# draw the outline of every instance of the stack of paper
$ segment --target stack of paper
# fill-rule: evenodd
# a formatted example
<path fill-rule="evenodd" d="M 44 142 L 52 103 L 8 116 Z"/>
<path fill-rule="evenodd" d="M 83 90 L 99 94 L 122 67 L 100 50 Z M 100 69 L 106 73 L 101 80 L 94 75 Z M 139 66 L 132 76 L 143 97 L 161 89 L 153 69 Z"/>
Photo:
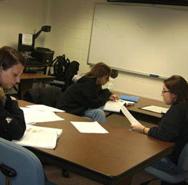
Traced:
<path fill-rule="evenodd" d="M 114 101 L 107 101 L 106 104 L 105 104 L 103 109 L 106 111 L 116 112 L 120 112 L 122 106 L 127 105 L 131 105 L 135 103 L 133 102 L 127 101 L 119 99 L 120 100 Z"/>
<path fill-rule="evenodd" d="M 38 110 L 33 107 L 32 108 L 28 107 L 21 107 L 22 111 L 23 109 L 26 124 L 33 124 L 41 122 L 59 121 L 65 120 L 64 119 L 56 115 L 54 112 L 50 111 L 44 111 Z"/>
<path fill-rule="evenodd" d="M 35 104 L 33 105 L 29 105 L 26 107 L 33 108 L 35 110 L 43 111 L 58 112 L 66 112 L 63 110 L 59 109 L 45 105 L 39 104 Z"/>
<path fill-rule="evenodd" d="M 56 146 L 57 140 L 60 135 L 61 135 L 62 131 L 62 129 L 53 128 L 43 127 L 35 126 L 31 125 L 27 125 L 27 127 L 24 136 L 18 141 L 14 141 L 14 142 L 23 146 L 40 147 L 38 148 L 54 149 Z"/>
<path fill-rule="evenodd" d="M 160 113 L 166 113 L 168 110 L 168 108 L 162 107 L 151 105 L 150 106 L 146 106 L 141 108 L 141 109 L 154 112 L 162 114 Z"/>
<path fill-rule="evenodd" d="M 79 122 L 71 121 L 71 122 L 76 129 L 81 133 L 93 133 L 104 134 L 109 132 L 103 128 L 99 123 L 95 121 L 93 122 Z"/>

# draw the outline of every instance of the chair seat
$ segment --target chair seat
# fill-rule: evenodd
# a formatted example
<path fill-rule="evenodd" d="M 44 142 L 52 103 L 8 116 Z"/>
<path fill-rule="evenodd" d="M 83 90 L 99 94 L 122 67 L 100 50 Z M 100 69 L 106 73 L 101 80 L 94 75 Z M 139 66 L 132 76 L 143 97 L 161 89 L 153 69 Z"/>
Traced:
<path fill-rule="evenodd" d="M 178 164 L 173 163 L 168 157 L 164 158 L 159 161 L 157 161 L 151 166 L 146 168 L 145 171 L 159 179 L 163 181 L 168 183 L 175 184 L 185 182 L 187 182 L 188 178 L 188 142 L 184 147 L 178 159 Z M 145 184 L 147 184 L 151 181 L 147 181 L 147 183 Z"/>
<path fill-rule="evenodd" d="M 173 173 L 171 174 L 157 169 L 153 167 L 149 167 L 145 169 L 145 171 L 155 176 L 163 181 L 166 181 L 170 183 L 179 183 L 185 180 L 185 177 L 188 176 L 188 172 L 175 173 L 177 174 Z"/>
<path fill-rule="evenodd" d="M 27 149 L 12 142 L 6 140 L 2 138 L 0 138 L 0 152 L 1 150 L 0 159 L 0 164 L 9 168 L 6 169 L 11 169 L 11 171 L 15 171 L 17 175 L 11 176 L 10 181 L 11 179 L 11 185 L 55 185 L 47 180 L 45 177 L 42 165 L 40 161 L 34 153 L 33 153 Z M 10 175 L 1 171 L 0 172 L 0 184 L 5 184 L 5 174 L 6 176 Z"/>

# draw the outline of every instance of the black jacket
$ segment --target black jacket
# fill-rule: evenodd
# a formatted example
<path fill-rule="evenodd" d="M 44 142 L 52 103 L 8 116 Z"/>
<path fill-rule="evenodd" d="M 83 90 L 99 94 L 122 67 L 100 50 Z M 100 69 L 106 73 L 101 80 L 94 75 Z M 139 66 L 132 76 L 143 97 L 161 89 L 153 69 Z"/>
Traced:
<path fill-rule="evenodd" d="M 172 105 L 165 115 L 164 116 L 159 124 L 159 127 L 154 127 L 149 130 L 148 135 L 164 141 L 166 141 L 175 142 L 175 146 L 172 153 L 170 157 L 174 162 L 177 162 L 177 160 L 181 151 L 186 143 L 188 142 L 188 103 L 181 103 L 173 105 Z"/>
<path fill-rule="evenodd" d="M 4 104 L 1 100 L 0 105 L 0 137 L 4 138 L 8 140 L 19 139 L 23 136 L 24 133 L 26 128 L 23 112 L 18 106 L 17 102 L 13 100 L 8 96 L 7 95 Z"/>
<path fill-rule="evenodd" d="M 102 89 L 102 87 L 101 86 L 96 84 L 96 78 L 92 78 L 84 76 L 80 79 L 74 84 L 71 85 L 61 96 L 57 104 L 57 107 L 66 111 L 67 112 L 78 115 L 83 115 L 86 110 L 90 108 L 91 109 L 100 107 L 104 105 L 109 98 L 111 94 L 111 92 L 107 89 Z"/>

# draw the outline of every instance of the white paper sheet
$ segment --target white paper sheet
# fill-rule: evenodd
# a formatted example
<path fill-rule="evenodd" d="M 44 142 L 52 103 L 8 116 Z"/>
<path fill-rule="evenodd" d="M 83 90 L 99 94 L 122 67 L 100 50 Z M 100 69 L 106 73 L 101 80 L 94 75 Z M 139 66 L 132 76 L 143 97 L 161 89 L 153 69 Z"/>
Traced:
<path fill-rule="evenodd" d="M 35 104 L 33 105 L 28 105 L 27 107 L 31 108 L 35 110 L 43 111 L 58 112 L 66 112 L 63 110 L 52 107 L 40 104 Z"/>
<path fill-rule="evenodd" d="M 94 133 L 103 134 L 110 133 L 107 130 L 102 127 L 99 123 L 95 121 L 96 122 L 79 122 L 71 121 L 71 122 L 76 129 L 81 133 Z"/>
<path fill-rule="evenodd" d="M 122 109 L 121 110 L 122 112 L 130 122 L 132 126 L 137 125 L 142 125 L 139 121 L 135 119 L 133 115 L 129 112 L 125 106 L 124 106 L 120 108 Z"/>
<path fill-rule="evenodd" d="M 167 112 L 169 108 L 162 107 L 158 106 L 150 105 L 151 106 L 146 106 L 141 108 L 141 109 L 154 112 L 159 113 L 166 113 Z"/>
<path fill-rule="evenodd" d="M 22 111 L 23 109 L 26 124 L 32 124 L 42 122 L 58 121 L 60 121 L 64 120 L 64 119 L 58 116 L 53 112 L 47 111 L 41 111 L 35 110 L 32 108 L 25 107 L 21 107 Z"/>
<path fill-rule="evenodd" d="M 37 147 L 49 149 L 54 149 L 56 146 L 57 140 L 60 135 L 61 135 L 62 131 L 62 129 L 53 128 L 43 127 L 35 126 L 31 125 L 27 125 L 27 127 L 24 135 L 19 141 L 15 141 L 14 139 L 14 142 L 20 145 L 25 146 Z"/>
<path fill-rule="evenodd" d="M 103 109 L 106 111 L 116 112 L 120 112 L 122 106 L 125 105 L 132 105 L 135 103 L 133 102 L 127 101 L 119 99 L 120 100 L 114 101 L 107 101 L 106 104 L 105 104 Z"/>
<path fill-rule="evenodd" d="M 33 39 L 33 35 L 31 34 L 22 34 L 22 44 L 24 45 L 28 45 L 32 46 Z"/>

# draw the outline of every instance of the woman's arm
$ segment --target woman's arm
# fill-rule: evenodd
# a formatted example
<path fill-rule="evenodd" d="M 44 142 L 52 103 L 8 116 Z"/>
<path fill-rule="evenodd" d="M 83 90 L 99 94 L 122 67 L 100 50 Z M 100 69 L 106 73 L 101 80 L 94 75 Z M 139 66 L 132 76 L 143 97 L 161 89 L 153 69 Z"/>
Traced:
<path fill-rule="evenodd" d="M 131 127 L 134 131 L 141 132 L 139 133 L 146 134 L 147 135 L 150 129 L 151 128 L 146 127 L 140 123 L 141 124 L 132 124 Z"/>
<path fill-rule="evenodd" d="M 146 134 L 149 136 L 165 141 L 175 141 L 182 127 L 185 122 L 185 106 L 187 105 L 182 104 L 178 104 L 172 106 L 163 118 L 159 124 L 159 126 L 155 126 L 151 128 L 145 127 L 142 125 L 135 125 L 133 128 L 133 130 Z"/>
<path fill-rule="evenodd" d="M 80 100 L 82 100 L 82 104 L 86 107 L 91 108 L 97 108 L 103 106 L 109 99 L 112 93 L 108 90 L 110 89 L 102 89 L 101 86 L 96 84 L 96 80 L 94 79 L 88 79 L 86 83 L 80 85 L 82 86 L 78 87 L 81 88 L 80 91 Z"/>
<path fill-rule="evenodd" d="M 2 137 L 9 140 L 18 139 L 20 139 L 23 135 L 25 131 L 26 127 L 24 117 L 23 112 L 18 106 L 17 102 L 13 100 L 8 96 L 7 95 L 6 100 L 4 106 L 2 102 L 0 104 L 0 137 Z"/>
<path fill-rule="evenodd" d="M 159 127 L 154 127 L 149 130 L 148 135 L 156 138 L 161 140 L 168 141 L 175 141 L 178 136 L 181 129 L 185 122 L 185 109 L 187 109 L 184 104 L 176 104 L 178 105 L 173 105 L 166 114 L 161 121 L 159 125 Z"/>

